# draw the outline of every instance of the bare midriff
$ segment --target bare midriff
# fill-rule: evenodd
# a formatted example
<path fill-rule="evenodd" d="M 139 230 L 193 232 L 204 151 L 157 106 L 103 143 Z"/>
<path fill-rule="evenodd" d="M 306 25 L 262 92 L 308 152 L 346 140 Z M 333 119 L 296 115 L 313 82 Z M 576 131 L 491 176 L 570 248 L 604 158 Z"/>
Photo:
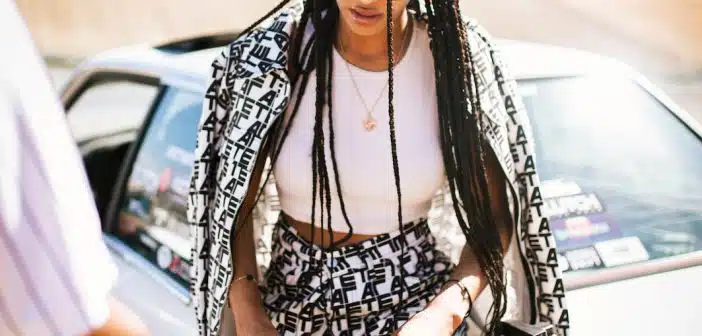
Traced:
<path fill-rule="evenodd" d="M 363 241 L 376 237 L 376 235 L 352 234 L 350 238 L 342 242 L 340 241 L 347 236 L 347 232 L 328 231 L 328 230 L 317 227 L 314 228 L 314 237 L 313 237 L 311 224 L 309 223 L 298 221 L 284 213 L 283 212 L 283 217 L 286 223 L 296 230 L 301 238 L 318 246 L 325 248 L 329 247 L 330 243 L 330 234 L 331 232 L 333 242 L 336 242 L 335 247 L 340 247 L 357 244 Z"/>

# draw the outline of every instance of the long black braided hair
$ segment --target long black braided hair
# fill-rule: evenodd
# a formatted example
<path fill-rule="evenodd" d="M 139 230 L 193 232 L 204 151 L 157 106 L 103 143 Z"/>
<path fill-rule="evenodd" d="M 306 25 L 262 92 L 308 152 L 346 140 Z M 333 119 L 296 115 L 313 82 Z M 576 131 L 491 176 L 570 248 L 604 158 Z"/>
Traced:
<path fill-rule="evenodd" d="M 490 201 L 489 184 L 485 161 L 487 141 L 481 131 L 480 126 L 483 116 L 476 75 L 472 76 L 475 66 L 466 28 L 461 16 L 458 0 L 421 0 L 425 6 L 434 61 L 441 144 L 445 170 L 457 219 L 468 245 L 473 251 L 491 289 L 493 299 L 486 330 L 491 335 L 506 310 L 506 288 L 504 278 L 503 249 Z M 311 222 L 313 240 L 316 204 L 319 200 L 323 228 L 325 220 L 330 233 L 329 250 L 351 238 L 353 228 L 347 214 L 342 194 L 334 144 L 332 88 L 332 54 L 338 26 L 339 10 L 335 0 L 306 0 L 300 21 L 289 45 L 288 60 L 293 87 L 297 89 L 295 103 L 287 127 L 278 122 L 273 131 L 272 165 L 276 162 L 297 113 L 312 72 L 316 72 L 316 95 L 314 133 L 312 149 L 313 195 Z M 399 164 L 397 153 L 393 98 L 394 62 L 392 13 L 394 1 L 387 1 L 388 81 L 388 110 L 393 169 L 398 199 L 398 221 L 402 230 L 402 218 Z M 331 191 L 325 151 L 325 137 L 322 120 L 325 106 L 328 112 L 329 142 L 334 180 L 343 216 L 349 230 L 344 240 L 333 242 L 331 234 Z M 291 0 L 285 0 L 241 34 L 244 34 L 284 7 Z M 420 0 L 409 0 L 408 8 L 420 15 Z M 310 23 L 314 28 L 311 38 L 305 42 L 305 32 Z M 270 171 L 265 179 L 264 187 L 270 176 Z"/>

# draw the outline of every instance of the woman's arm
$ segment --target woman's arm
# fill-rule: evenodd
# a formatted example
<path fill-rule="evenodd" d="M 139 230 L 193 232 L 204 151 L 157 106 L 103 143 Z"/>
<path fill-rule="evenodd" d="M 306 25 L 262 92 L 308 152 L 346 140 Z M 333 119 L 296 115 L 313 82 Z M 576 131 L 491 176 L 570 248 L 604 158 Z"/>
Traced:
<path fill-rule="evenodd" d="M 407 328 L 408 334 L 413 335 L 417 332 L 410 324 L 422 325 L 431 328 L 431 334 L 438 335 L 451 335 L 456 328 L 461 324 L 469 308 L 469 302 L 464 299 L 459 286 L 454 282 L 444 286 L 440 294 L 428 305 L 426 309 L 408 323 L 410 328 Z M 512 232 L 511 217 L 507 196 L 507 191 L 502 169 L 497 159 L 493 154 L 486 160 L 491 202 L 491 207 L 501 239 L 504 254 L 508 248 Z M 458 265 L 453 269 L 451 279 L 459 280 L 468 290 L 473 302 L 487 285 L 487 281 L 470 246 L 466 245 L 463 249 Z M 400 330 L 400 335 L 404 334 Z"/>
<path fill-rule="evenodd" d="M 491 207 L 502 242 L 503 254 L 507 251 L 512 233 L 511 216 L 507 199 L 507 192 L 504 175 L 497 159 L 494 155 L 489 155 L 486 165 L 489 184 Z M 453 271 L 451 279 L 459 280 L 468 290 L 473 302 L 487 285 L 486 279 L 472 249 L 467 244 L 463 249 L 459 262 Z M 469 304 L 461 294 L 461 288 L 455 283 L 449 283 L 444 287 L 442 292 L 432 301 L 428 308 L 437 310 L 437 312 L 450 314 L 454 329 L 459 326 L 469 308 Z"/>
<path fill-rule="evenodd" d="M 253 221 L 252 210 L 255 206 L 257 193 L 259 189 L 263 170 L 268 152 L 264 147 L 259 154 L 247 193 L 240 211 L 240 222 L 236 224 L 237 230 L 233 238 L 233 260 L 235 272 L 233 276 L 233 281 L 230 286 L 229 297 L 234 318 L 235 327 L 238 335 L 277 335 L 276 331 L 264 310 L 260 292 L 256 282 L 244 279 L 236 281 L 234 280 L 247 275 L 252 275 L 257 278 L 258 269 L 255 256 Z"/>

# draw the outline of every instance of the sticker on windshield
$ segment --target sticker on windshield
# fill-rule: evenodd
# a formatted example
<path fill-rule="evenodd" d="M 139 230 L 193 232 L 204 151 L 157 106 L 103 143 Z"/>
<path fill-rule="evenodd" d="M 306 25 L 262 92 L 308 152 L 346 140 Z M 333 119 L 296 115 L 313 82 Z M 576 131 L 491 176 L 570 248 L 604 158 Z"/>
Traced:
<path fill-rule="evenodd" d="M 673 256 L 690 253 L 695 251 L 699 240 L 695 234 L 688 232 L 684 232 L 678 231 L 674 228 L 659 228 L 650 228 L 649 233 L 654 238 L 647 241 L 652 242 L 648 244 L 649 251 L 658 256 Z"/>
<path fill-rule="evenodd" d="M 580 193 L 572 195 L 544 199 L 542 210 L 544 214 L 552 219 L 557 218 L 563 218 L 572 217 L 604 212 L 605 208 L 595 193 Z"/>
<path fill-rule="evenodd" d="M 551 219 L 551 228 L 558 247 L 562 250 L 571 249 L 575 249 L 590 246 L 597 242 L 621 237 L 621 231 L 618 225 L 605 213 L 594 213 L 586 216 L 578 216 L 566 218 Z"/>
<path fill-rule="evenodd" d="M 641 241 L 638 237 L 633 236 L 619 239 L 600 242 L 595 244 L 595 248 L 599 254 L 606 267 L 610 267 L 648 260 L 650 256 Z"/>
<path fill-rule="evenodd" d="M 184 281 L 189 281 L 190 264 L 185 260 L 176 255 L 173 255 L 173 259 L 168 268 L 171 272 L 180 278 Z"/>
<path fill-rule="evenodd" d="M 164 245 L 162 245 L 158 248 L 157 253 L 157 264 L 160 268 L 164 269 L 168 269 L 171 264 L 173 257 L 172 251 L 167 247 Z"/>
<path fill-rule="evenodd" d="M 599 268 L 603 267 L 603 262 L 600 257 L 597 251 L 592 247 L 585 248 L 567 251 L 565 253 L 565 258 L 567 259 L 570 269 L 574 271 L 586 269 Z"/>

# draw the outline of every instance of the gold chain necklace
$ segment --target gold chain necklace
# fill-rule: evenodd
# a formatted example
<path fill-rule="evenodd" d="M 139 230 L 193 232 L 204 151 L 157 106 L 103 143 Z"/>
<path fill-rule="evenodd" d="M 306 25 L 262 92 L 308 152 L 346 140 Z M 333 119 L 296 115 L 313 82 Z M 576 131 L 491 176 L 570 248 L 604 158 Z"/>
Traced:
<path fill-rule="evenodd" d="M 376 129 L 377 123 L 371 114 L 380 100 L 388 86 L 388 81 L 386 80 L 384 87 L 380 92 L 373 105 L 369 108 L 352 73 L 349 62 L 342 56 L 344 62 L 357 94 L 366 109 L 366 118 L 363 122 L 363 126 L 368 133 Z M 408 37 L 412 34 L 413 24 L 411 17 L 403 40 L 403 49 L 407 49 L 409 46 L 407 45 Z M 342 53 L 347 54 L 340 40 L 339 42 L 339 46 Z M 400 52 L 401 56 L 406 50 Z"/>

